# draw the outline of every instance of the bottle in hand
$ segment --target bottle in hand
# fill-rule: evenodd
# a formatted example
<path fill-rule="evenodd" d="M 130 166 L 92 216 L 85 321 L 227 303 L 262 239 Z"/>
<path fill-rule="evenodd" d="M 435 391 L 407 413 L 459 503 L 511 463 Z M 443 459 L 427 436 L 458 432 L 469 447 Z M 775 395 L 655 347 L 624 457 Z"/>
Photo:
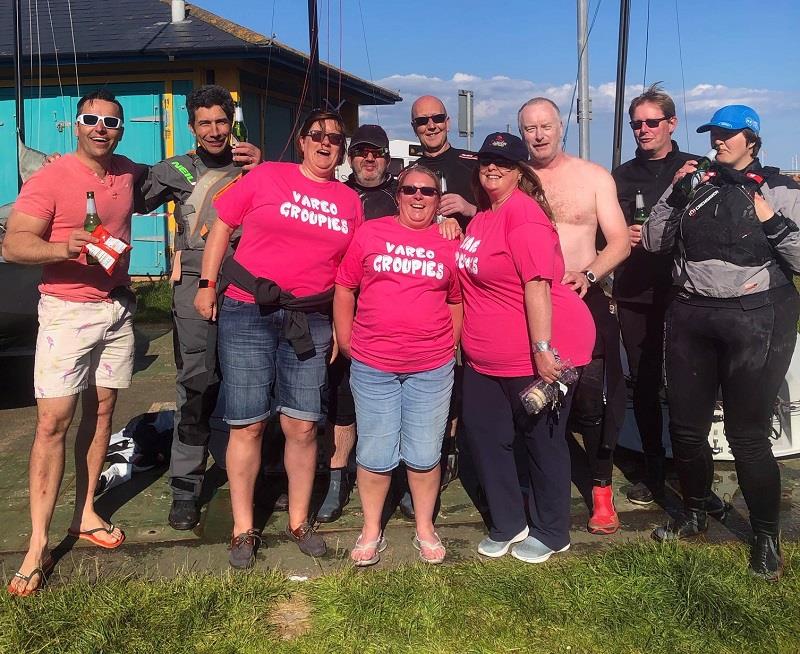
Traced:
<path fill-rule="evenodd" d="M 635 197 L 635 212 L 633 218 L 634 224 L 642 225 L 646 221 L 649 215 L 649 211 L 645 207 L 642 191 L 637 189 Z"/>
<path fill-rule="evenodd" d="M 702 178 L 708 170 L 713 162 L 717 153 L 715 149 L 712 149 L 697 161 L 697 166 L 695 171 L 691 174 L 687 174 L 680 180 L 676 183 L 676 188 L 684 194 L 686 198 L 691 199 L 694 193 L 695 188 L 699 185 Z"/>
<path fill-rule="evenodd" d="M 236 102 L 234 112 L 234 120 L 231 127 L 230 138 L 231 147 L 235 149 L 236 145 L 243 142 L 247 142 L 248 138 L 247 129 L 244 121 L 242 107 Z M 234 160 L 235 165 L 239 166 L 243 165 L 242 163 Z"/>
<path fill-rule="evenodd" d="M 86 211 L 86 215 L 83 227 L 86 232 L 93 233 L 95 230 L 101 223 L 96 207 L 94 192 L 91 191 L 87 192 Z M 99 263 L 94 257 L 87 253 L 86 258 L 87 265 L 98 265 Z"/>

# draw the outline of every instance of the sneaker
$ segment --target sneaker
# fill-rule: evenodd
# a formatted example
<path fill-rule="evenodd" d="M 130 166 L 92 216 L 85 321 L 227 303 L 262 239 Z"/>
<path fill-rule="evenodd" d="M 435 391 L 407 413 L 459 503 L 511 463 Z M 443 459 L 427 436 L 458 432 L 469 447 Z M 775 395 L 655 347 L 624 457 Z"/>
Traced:
<path fill-rule="evenodd" d="M 772 582 L 778 582 L 783 570 L 783 558 L 781 552 L 779 536 L 760 533 L 756 533 L 751 546 L 749 565 L 749 571 L 751 575 Z"/>
<path fill-rule="evenodd" d="M 553 554 L 567 551 L 570 547 L 570 543 L 558 550 L 554 550 L 550 548 L 533 536 L 529 536 L 521 542 L 515 545 L 511 551 L 512 556 L 517 559 L 527 563 L 540 563 L 545 561 L 550 558 Z"/>
<path fill-rule="evenodd" d="M 262 541 L 259 533 L 256 529 L 251 529 L 232 538 L 229 548 L 229 564 L 236 569 L 246 569 L 254 566 L 256 555 L 256 551 Z"/>
<path fill-rule="evenodd" d="M 493 558 L 499 558 L 506 554 L 511 546 L 524 540 L 528 537 L 529 531 L 527 525 L 521 532 L 508 541 L 496 541 L 488 537 L 484 538 L 480 543 L 477 550 L 479 554 Z"/>
<path fill-rule="evenodd" d="M 287 525 L 286 533 L 298 546 L 301 552 L 309 556 L 316 557 L 321 557 L 326 553 L 327 549 L 324 539 L 318 534 L 314 530 L 306 520 L 300 526 L 293 530 Z"/>
<path fill-rule="evenodd" d="M 645 482 L 638 482 L 629 489 L 626 494 L 628 501 L 634 504 L 642 506 L 646 506 L 653 503 L 655 499 L 653 494 Z"/>
<path fill-rule="evenodd" d="M 708 516 L 706 511 L 684 511 L 674 520 L 670 521 L 664 526 L 658 527 L 651 532 L 651 537 L 658 542 L 662 542 L 679 540 L 683 540 L 696 537 L 707 531 L 708 527 Z"/>
<path fill-rule="evenodd" d="M 198 502 L 193 499 L 186 500 L 182 499 L 173 499 L 168 518 L 168 522 L 173 529 L 180 530 L 191 530 L 199 523 L 200 515 L 200 508 Z"/>
<path fill-rule="evenodd" d="M 592 504 L 593 508 L 592 513 L 587 525 L 588 531 L 593 534 L 604 535 L 614 534 L 618 529 L 620 525 L 618 516 L 614 506 L 612 486 L 610 484 L 605 486 L 593 486 L 592 493 Z"/>
<path fill-rule="evenodd" d="M 349 502 L 349 486 L 346 471 L 342 469 L 334 469 L 330 471 L 330 479 L 327 492 L 316 514 L 316 520 L 322 523 L 334 522 L 341 516 L 343 507 Z"/>

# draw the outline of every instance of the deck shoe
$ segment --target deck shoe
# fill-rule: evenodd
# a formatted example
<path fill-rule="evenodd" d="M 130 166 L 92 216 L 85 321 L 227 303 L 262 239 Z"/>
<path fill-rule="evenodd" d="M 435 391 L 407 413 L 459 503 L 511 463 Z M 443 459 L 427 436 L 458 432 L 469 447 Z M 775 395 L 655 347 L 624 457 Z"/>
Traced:
<path fill-rule="evenodd" d="M 783 570 L 783 558 L 781 552 L 779 536 L 761 533 L 756 533 L 751 545 L 749 567 L 750 575 L 772 582 L 778 582 Z"/>
<path fill-rule="evenodd" d="M 314 530 L 306 520 L 300 526 L 293 530 L 287 525 L 286 533 L 298 546 L 301 552 L 312 557 L 321 557 L 326 553 L 327 549 L 324 539 L 318 534 Z"/>
<path fill-rule="evenodd" d="M 229 547 L 229 564 L 236 569 L 246 569 L 254 566 L 256 555 L 256 551 L 261 542 L 261 538 L 259 532 L 255 529 L 249 529 L 248 531 L 233 537 Z"/>
<path fill-rule="evenodd" d="M 612 485 L 608 484 L 603 486 L 595 485 L 592 490 L 592 500 L 593 510 L 587 526 L 590 533 L 597 534 L 614 534 L 619 528 L 619 519 L 614 506 Z"/>
<path fill-rule="evenodd" d="M 191 530 L 199 523 L 200 517 L 200 510 L 199 503 L 194 499 L 173 499 L 168 518 L 168 522 L 173 529 L 180 530 Z"/>
<path fill-rule="evenodd" d="M 499 558 L 506 554 L 511 546 L 524 540 L 528 537 L 529 531 L 528 526 L 525 526 L 523 530 L 509 540 L 503 541 L 498 541 L 494 540 L 489 537 L 484 538 L 480 543 L 477 552 L 482 555 L 493 558 Z"/>
<path fill-rule="evenodd" d="M 316 517 L 317 521 L 324 523 L 334 522 L 341 516 L 343 507 L 349 502 L 349 485 L 345 469 L 331 469 L 330 474 L 330 479 L 327 492 L 317 512 Z"/>
<path fill-rule="evenodd" d="M 529 536 L 521 542 L 515 545 L 511 550 L 512 557 L 527 563 L 540 563 L 545 561 L 550 558 L 553 554 L 567 551 L 570 547 L 570 542 L 560 549 L 554 550 L 543 543 L 533 536 Z"/>

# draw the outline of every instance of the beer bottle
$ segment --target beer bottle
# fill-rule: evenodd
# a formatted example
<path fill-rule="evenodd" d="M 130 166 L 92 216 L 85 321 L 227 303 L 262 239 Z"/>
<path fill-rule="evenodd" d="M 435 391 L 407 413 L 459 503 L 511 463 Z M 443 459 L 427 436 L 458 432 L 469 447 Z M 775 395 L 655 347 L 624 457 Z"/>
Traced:
<path fill-rule="evenodd" d="M 649 211 L 645 207 L 642 191 L 637 189 L 635 197 L 635 212 L 633 218 L 634 223 L 640 225 L 646 222 L 649 215 Z"/>
<path fill-rule="evenodd" d="M 231 127 L 230 140 L 231 147 L 235 148 L 238 143 L 247 142 L 248 137 L 246 126 L 244 122 L 242 107 L 236 102 L 234 113 L 234 121 Z M 235 165 L 240 166 L 244 164 L 234 160 Z"/>
<path fill-rule="evenodd" d="M 100 218 L 97 212 L 95 200 L 93 191 L 87 191 L 86 211 L 86 215 L 83 227 L 86 232 L 93 233 L 96 228 L 101 224 Z M 99 263 L 94 257 L 87 253 L 86 258 L 87 265 L 98 265 Z"/>
<path fill-rule="evenodd" d="M 437 171 L 437 175 L 440 177 L 441 187 L 441 194 L 443 195 L 447 193 L 447 185 L 445 177 L 441 171 Z M 441 214 L 437 214 L 434 221 L 438 224 L 444 221 L 447 217 Z"/>
<path fill-rule="evenodd" d="M 697 186 L 705 173 L 709 169 L 717 154 L 716 150 L 712 149 L 698 160 L 696 169 L 694 173 L 685 175 L 676 185 L 676 189 L 683 193 L 687 199 L 691 199 Z"/>

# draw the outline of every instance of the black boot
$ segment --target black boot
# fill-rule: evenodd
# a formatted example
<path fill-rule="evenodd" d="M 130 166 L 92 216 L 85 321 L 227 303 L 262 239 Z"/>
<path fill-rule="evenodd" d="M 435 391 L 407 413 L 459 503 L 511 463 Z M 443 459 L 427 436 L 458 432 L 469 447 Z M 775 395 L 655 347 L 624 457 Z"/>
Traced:
<path fill-rule="evenodd" d="M 750 575 L 772 582 L 778 582 L 783 570 L 783 558 L 781 552 L 779 536 L 761 533 L 756 533 L 751 546 L 749 566 Z"/>
<path fill-rule="evenodd" d="M 406 519 L 411 520 L 415 520 L 415 514 L 412 497 L 409 490 L 406 490 L 400 499 L 399 506 L 401 513 Z"/>
<path fill-rule="evenodd" d="M 708 527 L 708 519 L 709 515 L 722 522 L 726 520 L 728 514 L 732 507 L 712 492 L 706 499 L 690 498 L 685 509 L 677 519 L 669 522 L 664 526 L 656 528 L 651 534 L 653 539 L 660 542 L 691 538 L 704 533 Z"/>
<path fill-rule="evenodd" d="M 632 486 L 627 493 L 627 499 L 632 503 L 639 505 L 648 505 L 656 501 L 660 502 L 664 500 L 665 492 L 665 460 L 663 456 L 646 455 L 646 470 L 644 480 Z"/>
<path fill-rule="evenodd" d="M 194 499 L 181 499 L 175 498 L 172 502 L 168 518 L 168 522 L 173 529 L 180 530 L 191 530 L 199 523 L 200 515 L 200 509 L 198 501 Z"/>
<path fill-rule="evenodd" d="M 341 516 L 343 507 L 349 502 L 349 485 L 347 475 L 345 469 L 331 469 L 328 489 L 325 497 L 317 512 L 316 518 L 318 522 L 326 523 L 333 522 Z"/>

